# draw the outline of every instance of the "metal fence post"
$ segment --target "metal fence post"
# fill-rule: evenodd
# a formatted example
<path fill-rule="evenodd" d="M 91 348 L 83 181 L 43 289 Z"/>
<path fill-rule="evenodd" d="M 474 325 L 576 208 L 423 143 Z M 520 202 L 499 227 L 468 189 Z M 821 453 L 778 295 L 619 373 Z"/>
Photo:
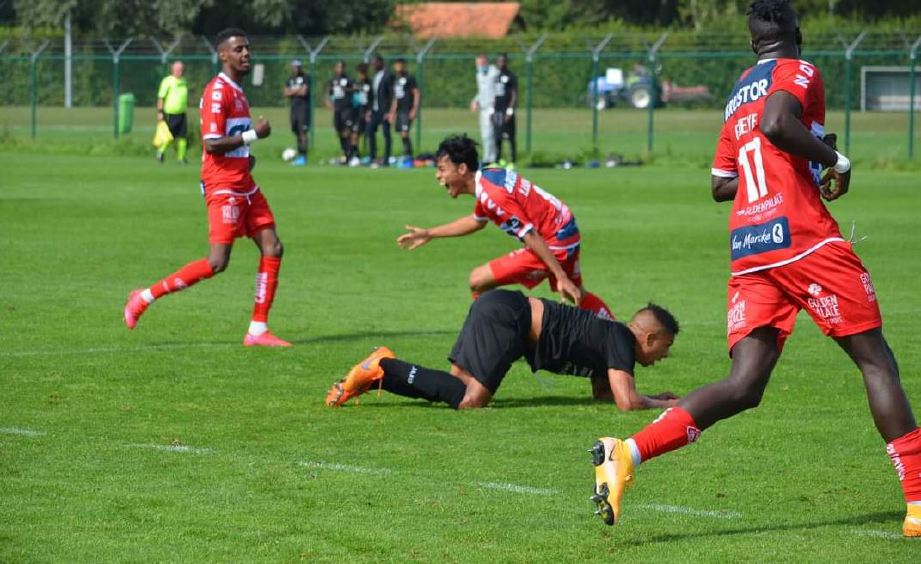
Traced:
<path fill-rule="evenodd" d="M 592 53 L 592 68 L 591 72 L 592 88 L 592 147 L 596 152 L 598 148 L 598 67 L 601 52 L 613 38 L 613 33 L 608 33 L 600 43 L 593 48 Z"/>
<path fill-rule="evenodd" d="M 383 40 L 384 38 L 383 36 L 379 36 L 374 40 L 368 48 L 364 50 L 363 59 L 364 63 L 369 63 L 372 55 Z"/>
<path fill-rule="evenodd" d="M 420 52 L 416 56 L 418 68 L 417 74 L 419 95 L 420 99 L 416 117 L 416 147 L 417 153 L 421 146 L 422 111 L 422 103 L 421 99 L 423 94 L 424 86 L 424 61 L 426 56 L 435 44 L 436 39 L 432 37 L 426 44 Z"/>
<path fill-rule="evenodd" d="M 320 53 L 330 41 L 330 36 L 325 36 L 315 49 L 312 49 L 303 37 L 299 35 L 298 38 L 301 43 L 309 54 L 309 59 L 310 71 L 308 77 L 308 120 L 311 125 L 309 132 L 309 147 L 314 145 L 316 128 L 314 118 L 314 93 L 315 87 L 316 62 Z"/>
<path fill-rule="evenodd" d="M 654 112 L 658 97 L 657 93 L 658 87 L 658 82 L 656 74 L 656 54 L 668 37 L 667 31 L 656 41 L 650 49 L 648 55 L 648 61 L 650 65 L 650 76 L 652 83 L 650 103 L 648 109 L 647 136 L 647 152 L 650 156 L 653 152 L 654 136 Z"/>
<path fill-rule="evenodd" d="M 920 35 L 911 47 L 909 56 L 910 60 L 910 71 L 909 76 L 910 83 L 909 87 L 910 91 L 909 98 L 909 120 L 908 143 L 908 155 L 909 159 L 913 159 L 914 132 L 914 120 L 915 98 L 916 90 L 915 86 L 916 76 L 916 60 L 917 52 L 921 43 L 921 37 Z"/>
<path fill-rule="evenodd" d="M 37 85 L 37 61 L 41 54 L 49 44 L 49 40 L 45 40 L 36 51 L 31 54 L 31 136 L 34 140 L 37 135 L 37 104 L 38 100 Z M 7 45 L 4 42 L 4 47 Z"/>
<path fill-rule="evenodd" d="M 845 153 L 850 155 L 850 137 L 851 91 L 851 63 L 854 51 L 858 45 L 868 33 L 864 29 L 857 37 L 845 50 Z"/>
<path fill-rule="evenodd" d="M 106 46 L 112 55 L 113 59 L 113 134 L 115 139 L 119 138 L 118 123 L 119 114 L 118 99 L 120 92 L 120 55 L 131 42 L 131 38 L 124 41 L 117 49 L 113 49 L 108 40 L 104 41 Z"/>
<path fill-rule="evenodd" d="M 212 44 L 205 36 L 201 36 L 202 40 L 209 52 L 211 56 L 212 68 L 212 74 L 215 75 L 217 74 L 219 69 L 218 62 L 218 56 L 217 52 Z"/>
<path fill-rule="evenodd" d="M 526 151 L 530 156 L 532 148 L 532 123 L 533 101 L 533 63 L 534 57 L 537 51 L 547 38 L 548 34 L 544 32 L 527 51 L 525 55 L 527 74 L 527 88 L 526 111 L 526 130 L 525 147 Z"/>

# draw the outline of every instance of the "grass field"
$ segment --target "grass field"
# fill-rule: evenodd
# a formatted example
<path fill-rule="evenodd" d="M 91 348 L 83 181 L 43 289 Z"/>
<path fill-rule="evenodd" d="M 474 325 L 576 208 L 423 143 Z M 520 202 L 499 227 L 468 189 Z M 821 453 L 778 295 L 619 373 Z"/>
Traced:
<path fill-rule="evenodd" d="M 296 344 L 290 350 L 248 350 L 239 345 L 248 322 L 257 250 L 241 241 L 226 273 L 154 305 L 133 333 L 123 327 L 120 310 L 128 293 L 205 254 L 207 229 L 194 166 L 158 165 L 150 157 L 47 154 L 18 148 L 0 153 L 0 430 L 0 562 L 213 561 L 331 561 L 916 562 L 921 545 L 899 538 L 904 507 L 895 474 L 870 419 L 858 374 L 842 353 L 803 317 L 760 408 L 713 427 L 697 444 L 641 467 L 617 528 L 606 528 L 591 513 L 592 470 L 586 450 L 599 435 L 633 433 L 658 414 L 651 412 L 618 413 L 613 406 L 590 401 L 587 381 L 513 368 L 491 408 L 464 413 L 384 394 L 335 411 L 322 406 L 326 388 L 374 345 L 387 344 L 402 357 L 433 367 L 447 367 L 445 359 L 470 303 L 465 278 L 472 267 L 513 248 L 511 239 L 491 228 L 466 240 L 439 241 L 409 254 L 392 243 L 405 223 L 432 225 L 470 212 L 472 200 L 450 201 L 425 170 L 291 169 L 276 158 L 288 135 L 279 124 L 273 141 L 255 148 L 261 159 L 255 174 L 273 206 L 287 250 L 271 326 Z M 673 309 L 683 326 L 670 360 L 636 374 L 640 391 L 683 393 L 725 374 L 726 207 L 710 202 L 707 162 L 691 167 L 658 160 L 653 167 L 588 170 L 534 170 L 528 176 L 569 203 L 581 222 L 585 281 L 623 316 L 652 299 Z M 874 275 L 890 340 L 916 408 L 921 407 L 921 352 L 916 343 L 921 324 L 917 173 L 856 169 L 852 193 L 832 206 L 846 233 L 856 220 L 860 254 Z"/>

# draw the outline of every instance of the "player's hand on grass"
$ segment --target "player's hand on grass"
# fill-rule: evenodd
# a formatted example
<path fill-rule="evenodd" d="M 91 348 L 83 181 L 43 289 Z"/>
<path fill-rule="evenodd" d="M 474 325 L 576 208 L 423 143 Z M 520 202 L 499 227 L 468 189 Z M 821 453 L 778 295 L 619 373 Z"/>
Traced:
<path fill-rule="evenodd" d="M 268 121 L 263 116 L 259 116 L 255 123 L 253 127 L 259 139 L 263 139 L 269 136 L 271 132 L 271 127 Z"/>
<path fill-rule="evenodd" d="M 397 238 L 397 244 L 401 247 L 408 250 L 413 250 L 427 243 L 432 239 L 427 229 L 410 225 L 406 225 L 405 228 L 408 232 L 402 235 Z"/>
<path fill-rule="evenodd" d="M 676 400 L 676 401 L 680 399 L 680 397 L 670 391 L 666 391 L 649 397 L 653 399 L 666 400 Z"/>
<path fill-rule="evenodd" d="M 582 299 L 582 290 L 572 282 L 572 280 L 564 276 L 563 278 L 558 280 L 558 289 L 562 299 L 570 301 L 577 306 L 579 305 Z"/>

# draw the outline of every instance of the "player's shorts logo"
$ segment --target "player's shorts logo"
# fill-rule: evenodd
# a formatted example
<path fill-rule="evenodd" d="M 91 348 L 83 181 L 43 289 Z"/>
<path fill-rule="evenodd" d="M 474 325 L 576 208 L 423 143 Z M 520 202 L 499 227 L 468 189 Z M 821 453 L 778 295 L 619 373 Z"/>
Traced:
<path fill-rule="evenodd" d="M 238 222 L 240 215 L 240 210 L 239 206 L 233 205 L 225 205 L 221 207 L 222 213 L 222 220 L 224 224 L 235 224 Z"/>
<path fill-rule="evenodd" d="M 727 333 L 730 334 L 744 328 L 746 325 L 746 301 L 737 299 L 739 298 L 738 292 L 733 299 L 733 305 L 729 309 L 727 313 Z"/>
<path fill-rule="evenodd" d="M 816 283 L 813 283 L 808 286 L 807 291 L 810 295 L 814 297 L 818 297 L 821 293 L 823 289 L 822 286 Z"/>
<path fill-rule="evenodd" d="M 834 294 L 826 296 L 808 298 L 807 303 L 812 311 L 820 318 L 832 325 L 838 324 L 843 320 L 841 315 L 839 303 L 837 295 Z"/>
<path fill-rule="evenodd" d="M 868 302 L 875 302 L 877 298 L 876 299 L 876 295 L 875 288 L 871 280 L 869 273 L 865 272 L 860 275 L 860 280 L 866 293 Z"/>

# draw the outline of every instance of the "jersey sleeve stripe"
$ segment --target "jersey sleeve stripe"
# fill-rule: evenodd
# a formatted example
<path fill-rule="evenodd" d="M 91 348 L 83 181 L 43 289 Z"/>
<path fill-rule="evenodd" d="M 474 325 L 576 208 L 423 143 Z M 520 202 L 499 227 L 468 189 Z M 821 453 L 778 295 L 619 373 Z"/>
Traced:
<path fill-rule="evenodd" d="M 529 231 L 530 233 L 533 229 L 533 224 L 529 223 L 528 223 L 517 232 L 517 238 L 522 239 Z"/>
<path fill-rule="evenodd" d="M 716 168 L 711 168 L 711 172 L 712 176 L 724 178 L 734 178 L 738 177 L 738 173 L 734 171 L 730 171 Z"/>

